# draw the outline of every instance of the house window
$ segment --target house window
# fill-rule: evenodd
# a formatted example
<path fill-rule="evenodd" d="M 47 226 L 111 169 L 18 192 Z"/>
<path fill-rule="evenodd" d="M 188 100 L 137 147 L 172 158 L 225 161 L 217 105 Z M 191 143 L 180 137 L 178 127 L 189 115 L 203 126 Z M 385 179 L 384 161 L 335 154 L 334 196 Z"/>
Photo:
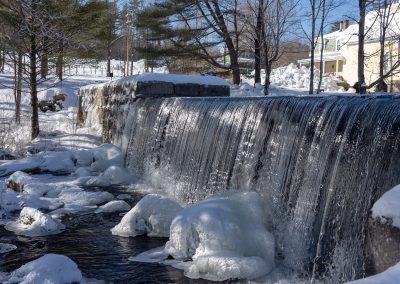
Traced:
<path fill-rule="evenodd" d="M 339 38 L 336 43 L 336 50 L 339 51 L 341 50 L 342 44 L 341 46 L 341 41 Z"/>
<path fill-rule="evenodd" d="M 384 63 L 384 71 L 385 73 L 389 71 L 389 67 L 390 67 L 389 65 L 390 55 L 387 51 L 384 55 L 383 61 Z"/>

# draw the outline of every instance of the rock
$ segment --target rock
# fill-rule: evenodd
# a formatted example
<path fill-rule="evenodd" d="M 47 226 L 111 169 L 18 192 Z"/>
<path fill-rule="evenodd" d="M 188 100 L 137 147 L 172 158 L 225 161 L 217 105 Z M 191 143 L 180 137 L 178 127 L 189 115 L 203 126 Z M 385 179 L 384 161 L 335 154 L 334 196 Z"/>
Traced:
<path fill-rule="evenodd" d="M 370 275 L 380 273 L 399 262 L 400 260 L 400 229 L 392 226 L 390 222 L 384 223 L 377 219 L 370 218 L 368 223 L 366 252 L 367 256 L 367 274 Z"/>

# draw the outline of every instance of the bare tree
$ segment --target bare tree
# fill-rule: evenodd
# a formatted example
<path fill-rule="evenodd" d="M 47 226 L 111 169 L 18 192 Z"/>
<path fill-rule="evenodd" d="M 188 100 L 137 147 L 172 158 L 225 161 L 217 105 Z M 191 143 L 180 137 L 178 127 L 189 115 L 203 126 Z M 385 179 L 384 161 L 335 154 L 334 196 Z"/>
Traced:
<path fill-rule="evenodd" d="M 262 10 L 262 17 L 263 21 L 262 30 L 262 55 L 264 59 L 265 76 L 264 85 L 264 94 L 269 95 L 270 80 L 273 64 L 278 61 L 283 52 L 282 45 L 285 37 L 288 33 L 293 25 L 293 22 L 295 14 L 295 8 L 297 7 L 298 1 L 290 0 L 265 0 L 265 5 Z"/>

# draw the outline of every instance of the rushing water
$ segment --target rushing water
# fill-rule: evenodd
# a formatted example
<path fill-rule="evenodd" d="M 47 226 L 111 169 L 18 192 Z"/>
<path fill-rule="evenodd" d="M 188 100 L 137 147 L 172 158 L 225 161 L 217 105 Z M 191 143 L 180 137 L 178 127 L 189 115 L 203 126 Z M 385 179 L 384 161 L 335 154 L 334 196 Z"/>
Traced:
<path fill-rule="evenodd" d="M 204 99 L 189 98 L 147 99 L 132 103 L 128 112 L 124 114 L 124 130 L 118 129 L 115 135 L 126 152 L 126 164 L 137 176 L 145 176 L 154 184 L 186 203 L 192 203 L 216 192 L 231 189 L 256 191 L 260 193 L 265 211 L 266 223 L 275 236 L 278 244 L 278 253 L 287 266 L 309 277 L 327 279 L 335 283 L 358 278 L 367 274 L 365 251 L 366 226 L 372 204 L 384 192 L 400 182 L 400 96 L 373 96 L 351 97 L 330 96 L 326 97 L 288 97 L 237 99 L 208 98 Z"/>
<path fill-rule="evenodd" d="M 164 245 L 167 240 L 166 238 L 150 238 L 142 236 L 131 238 L 126 238 L 112 235 L 110 229 L 118 223 L 122 218 L 118 213 L 98 214 L 91 213 L 64 219 L 63 222 L 66 226 L 66 231 L 60 234 L 43 237 L 29 237 L 17 236 L 0 226 L 0 242 L 12 243 L 18 247 L 15 251 L 5 254 L 0 254 L 0 271 L 9 272 L 18 268 L 22 265 L 47 253 L 56 253 L 66 255 L 76 262 L 83 275 L 87 278 L 102 280 L 107 283 L 119 283 L 123 284 L 134 283 L 211 283 L 207 281 L 186 279 L 182 271 L 165 265 L 130 262 L 128 258 L 150 249 Z M 129 191 L 133 198 L 131 205 L 134 205 L 142 196 Z M 109 192 L 116 194 L 125 193 L 123 188 L 115 188 Z"/>

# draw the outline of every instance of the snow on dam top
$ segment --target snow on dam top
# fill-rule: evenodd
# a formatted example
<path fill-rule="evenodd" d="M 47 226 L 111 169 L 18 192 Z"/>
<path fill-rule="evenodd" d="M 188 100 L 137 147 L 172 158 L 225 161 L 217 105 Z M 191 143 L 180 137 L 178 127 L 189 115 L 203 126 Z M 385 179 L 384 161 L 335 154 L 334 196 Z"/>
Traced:
<path fill-rule="evenodd" d="M 113 94 L 130 95 L 137 98 L 142 97 L 203 97 L 230 96 L 230 91 L 229 82 L 219 77 L 206 75 L 205 76 L 195 75 L 160 74 L 160 73 L 146 73 L 127 77 L 105 83 L 85 86 L 80 89 L 80 94 L 83 95 L 92 91 L 101 90 L 107 94 Z"/>

